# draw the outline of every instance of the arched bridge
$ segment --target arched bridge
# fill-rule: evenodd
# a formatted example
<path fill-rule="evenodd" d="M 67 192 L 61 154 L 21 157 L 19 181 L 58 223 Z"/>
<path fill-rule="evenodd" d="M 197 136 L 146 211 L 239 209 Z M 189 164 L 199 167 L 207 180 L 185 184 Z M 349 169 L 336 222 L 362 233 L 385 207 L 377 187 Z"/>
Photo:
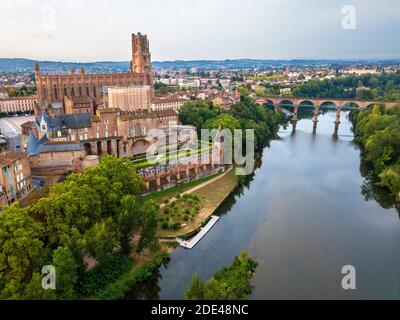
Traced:
<path fill-rule="evenodd" d="M 293 107 L 298 106 L 308 106 L 319 107 L 330 104 L 333 105 L 337 108 L 342 108 L 348 106 L 355 107 L 361 109 L 365 109 L 375 104 L 379 104 L 381 102 L 369 100 L 345 99 L 340 99 L 318 98 L 303 98 L 281 97 L 257 97 L 256 102 L 262 105 L 267 104 L 271 104 L 275 106 L 275 107 L 292 105 Z M 395 105 L 395 103 L 385 103 L 386 105 L 391 106 Z"/>
<path fill-rule="evenodd" d="M 285 107 L 289 106 L 294 108 L 293 116 L 292 120 L 293 126 L 293 131 L 295 131 L 296 126 L 299 107 L 314 107 L 313 129 L 313 133 L 316 133 L 317 126 L 318 120 L 319 109 L 325 105 L 334 105 L 336 112 L 335 127 L 334 136 L 337 136 L 340 122 L 340 113 L 342 108 L 346 107 L 350 107 L 360 109 L 365 109 L 373 105 L 378 104 L 381 102 L 367 100 L 347 99 L 337 99 L 315 98 L 303 98 L 281 97 L 258 97 L 254 100 L 260 105 L 271 104 L 273 105 L 275 111 L 280 111 L 281 107 Z M 386 106 L 394 106 L 396 103 L 385 103 Z"/>

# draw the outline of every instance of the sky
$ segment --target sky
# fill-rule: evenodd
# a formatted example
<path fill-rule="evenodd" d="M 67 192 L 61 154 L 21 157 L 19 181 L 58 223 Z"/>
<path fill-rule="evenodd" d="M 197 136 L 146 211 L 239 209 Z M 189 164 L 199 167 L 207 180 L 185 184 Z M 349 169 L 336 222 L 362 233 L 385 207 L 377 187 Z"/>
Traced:
<path fill-rule="evenodd" d="M 0 57 L 64 61 L 130 61 L 130 33 L 148 34 L 153 61 L 181 60 L 254 58 L 261 59 L 335 59 L 400 58 L 400 0 L 394 0 L 236 0 L 29 0 L 0 0 Z"/>

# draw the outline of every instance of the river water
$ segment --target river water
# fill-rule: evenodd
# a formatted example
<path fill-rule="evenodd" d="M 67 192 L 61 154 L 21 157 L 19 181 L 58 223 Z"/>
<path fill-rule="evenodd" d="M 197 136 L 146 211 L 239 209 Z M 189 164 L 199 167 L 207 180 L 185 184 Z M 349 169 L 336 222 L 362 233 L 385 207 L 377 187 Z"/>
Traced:
<path fill-rule="evenodd" d="M 363 298 L 391 299 L 400 298 L 400 225 L 399 214 L 390 196 L 384 191 L 369 184 L 360 172 L 360 151 L 352 142 L 351 124 L 347 119 L 348 112 L 342 112 L 338 139 L 333 138 L 335 112 L 325 110 L 319 117 L 317 133 L 312 135 L 312 121 L 309 117 L 298 121 L 296 131 L 293 135 L 291 126 L 278 132 L 280 139 L 275 140 L 264 150 L 259 166 L 243 187 L 237 190 L 218 211 L 221 218 L 205 237 L 191 250 L 177 249 L 172 253 L 169 263 L 161 267 L 158 275 L 147 284 L 147 290 L 152 292 L 141 297 L 167 299 L 182 299 L 184 292 L 194 273 L 199 273 L 203 279 L 208 279 L 224 265 L 230 264 L 234 256 L 245 249 L 260 263 L 251 282 L 253 287 L 250 299 L 355 299 Z M 341 270 L 344 265 L 353 265 L 356 270 L 356 290 L 343 290 L 341 286 L 342 277 Z"/>

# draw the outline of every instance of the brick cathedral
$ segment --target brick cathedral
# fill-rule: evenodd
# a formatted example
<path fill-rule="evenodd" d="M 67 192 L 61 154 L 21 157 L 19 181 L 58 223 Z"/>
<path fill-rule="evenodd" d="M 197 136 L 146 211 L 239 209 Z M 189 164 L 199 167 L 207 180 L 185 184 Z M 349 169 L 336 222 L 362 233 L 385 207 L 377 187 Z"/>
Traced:
<path fill-rule="evenodd" d="M 39 65 L 35 64 L 35 76 L 39 103 L 42 104 L 46 102 L 51 103 L 64 102 L 64 97 L 87 97 L 91 98 L 98 103 L 102 103 L 103 92 L 102 91 L 103 87 L 111 86 L 144 85 L 153 85 L 153 78 L 151 62 L 151 55 L 149 49 L 149 42 L 146 35 L 139 34 L 132 34 L 132 57 L 130 70 L 126 73 L 86 74 L 82 68 L 78 73 L 71 69 L 70 74 L 60 75 L 41 75 Z"/>

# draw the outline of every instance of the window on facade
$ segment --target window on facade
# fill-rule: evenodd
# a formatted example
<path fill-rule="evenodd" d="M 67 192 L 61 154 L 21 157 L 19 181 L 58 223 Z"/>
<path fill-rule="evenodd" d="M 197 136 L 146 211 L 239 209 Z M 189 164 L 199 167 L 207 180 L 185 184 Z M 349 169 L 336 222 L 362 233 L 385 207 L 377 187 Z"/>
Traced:
<path fill-rule="evenodd" d="M 54 93 L 54 96 L 55 100 L 58 100 L 58 92 L 57 87 L 55 84 L 53 89 Z"/>
<path fill-rule="evenodd" d="M 145 136 L 146 134 L 146 128 L 144 127 L 142 127 L 142 136 Z"/>
<path fill-rule="evenodd" d="M 74 86 L 71 86 L 71 97 L 74 97 L 75 95 L 75 91 Z"/>
<path fill-rule="evenodd" d="M 57 137 L 61 137 L 62 135 L 61 131 L 59 129 L 57 132 Z"/>
<path fill-rule="evenodd" d="M 82 96 L 82 89 L 80 85 L 79 86 L 78 88 L 79 96 Z"/>
<path fill-rule="evenodd" d="M 131 137 L 135 137 L 135 128 L 131 128 Z"/>
<path fill-rule="evenodd" d="M 94 84 L 93 89 L 93 95 L 95 99 L 97 96 L 96 87 Z"/>
<path fill-rule="evenodd" d="M 54 158 L 55 157 L 53 152 L 51 152 L 49 153 L 49 157 L 52 161 Z"/>
<path fill-rule="evenodd" d="M 89 87 L 90 86 L 86 85 L 86 95 L 89 96 Z"/>
<path fill-rule="evenodd" d="M 65 96 L 69 95 L 67 93 L 67 88 L 65 84 L 64 83 L 63 93 L 64 91 L 64 96 Z"/>

